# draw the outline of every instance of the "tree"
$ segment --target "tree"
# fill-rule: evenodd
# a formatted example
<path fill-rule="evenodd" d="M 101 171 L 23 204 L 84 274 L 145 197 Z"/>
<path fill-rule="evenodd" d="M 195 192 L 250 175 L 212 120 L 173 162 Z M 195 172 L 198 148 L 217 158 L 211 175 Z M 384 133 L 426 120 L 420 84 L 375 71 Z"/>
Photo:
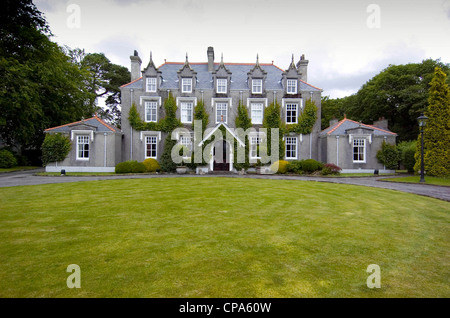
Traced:
<path fill-rule="evenodd" d="M 263 127 L 267 129 L 267 155 L 271 157 L 271 141 L 272 129 L 278 129 L 279 139 L 279 159 L 283 159 L 285 151 L 283 139 L 283 133 L 285 128 L 281 119 L 281 106 L 275 101 L 268 106 L 265 111 L 264 116 L 263 123 Z"/>
<path fill-rule="evenodd" d="M 424 129 L 424 158 L 425 170 L 428 175 L 437 176 L 450 176 L 450 89 L 447 83 L 447 74 L 440 68 L 436 66 L 433 79 L 432 78 L 430 85 L 428 103 L 428 107 L 423 114 L 429 118 Z M 421 154 L 420 149 L 421 145 L 420 134 L 417 144 L 415 172 L 420 170 Z"/>
<path fill-rule="evenodd" d="M 43 130 L 49 127 L 56 126 L 78 120 L 92 115 L 94 111 L 87 102 L 90 93 L 85 89 L 85 73 L 73 64 L 62 48 L 50 41 L 50 31 L 45 20 L 30 0 L 21 0 L 15 1 L 7 0 L 3 5 L 1 15 L 2 20 L 0 54 L 0 108 L 0 136 L 7 146 L 16 149 L 22 154 L 32 150 L 35 158 L 30 158 L 32 162 L 36 162 L 36 157 L 44 138 Z"/>
<path fill-rule="evenodd" d="M 395 145 L 393 145 L 389 144 L 384 141 L 383 141 L 381 149 L 377 152 L 376 156 L 379 162 L 383 164 L 387 169 L 396 170 L 398 167 L 398 163 L 400 159 L 400 156 L 398 151 Z"/>
<path fill-rule="evenodd" d="M 398 141 L 414 140 L 417 136 L 418 130 L 416 119 L 427 107 L 429 83 L 433 77 L 435 67 L 439 66 L 446 74 L 450 74 L 450 65 L 442 63 L 438 60 L 427 59 L 419 63 L 414 63 L 403 65 L 391 65 L 375 76 L 362 86 L 356 94 L 338 99 L 322 98 L 322 127 L 328 127 L 330 118 L 342 119 L 344 114 L 349 118 L 370 124 L 382 117 L 387 118 L 390 129 L 398 134 Z M 450 82 L 448 78 L 446 83 Z"/>
<path fill-rule="evenodd" d="M 234 142 L 234 167 L 238 170 L 242 169 L 246 170 L 250 167 L 249 152 L 250 151 L 249 144 L 249 139 L 247 135 L 245 135 L 244 143 L 245 145 L 244 154 L 244 158 L 238 158 L 238 147 L 240 146 L 238 142 Z M 240 128 L 244 131 L 252 127 L 252 123 L 248 113 L 247 108 L 243 105 L 241 101 L 240 101 L 238 106 L 237 115 L 235 119 L 235 127 Z M 238 162 L 243 160 L 245 162 Z"/>
<path fill-rule="evenodd" d="M 130 73 L 126 67 L 114 64 L 102 53 L 93 53 L 85 54 L 84 50 L 76 49 L 71 51 L 70 55 L 75 62 L 79 61 L 80 68 L 88 71 L 88 75 L 86 85 L 90 95 L 89 103 L 91 107 L 96 109 L 100 116 L 120 128 L 121 112 L 119 107 L 120 103 L 120 86 L 128 82 L 130 78 Z M 104 98 L 105 102 L 106 108 L 98 107 L 98 98 Z"/>

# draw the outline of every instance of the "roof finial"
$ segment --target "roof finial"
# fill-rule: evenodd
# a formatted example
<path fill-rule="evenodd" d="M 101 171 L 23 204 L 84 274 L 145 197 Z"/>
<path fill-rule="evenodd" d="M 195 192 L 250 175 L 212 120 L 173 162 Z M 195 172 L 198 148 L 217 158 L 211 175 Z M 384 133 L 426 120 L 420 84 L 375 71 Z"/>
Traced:
<path fill-rule="evenodd" d="M 221 63 L 219 64 L 224 65 L 223 56 L 223 51 L 221 54 Z"/>
<path fill-rule="evenodd" d="M 290 68 L 296 68 L 294 61 L 294 54 L 292 54 L 291 65 L 290 63 Z"/>
<path fill-rule="evenodd" d="M 188 59 L 188 54 L 186 51 L 186 59 L 185 63 L 186 65 L 189 64 Z"/>
<path fill-rule="evenodd" d="M 259 65 L 259 54 L 257 54 L 256 66 L 257 65 Z"/>

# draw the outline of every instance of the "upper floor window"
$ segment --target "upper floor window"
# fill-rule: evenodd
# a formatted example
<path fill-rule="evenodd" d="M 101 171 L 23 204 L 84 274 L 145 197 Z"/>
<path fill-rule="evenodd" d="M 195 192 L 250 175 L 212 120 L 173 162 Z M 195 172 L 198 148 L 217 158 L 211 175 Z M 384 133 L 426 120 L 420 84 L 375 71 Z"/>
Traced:
<path fill-rule="evenodd" d="M 227 92 L 227 79 L 217 79 L 217 93 L 221 93 L 226 94 Z"/>
<path fill-rule="evenodd" d="M 260 79 L 253 79 L 252 82 L 252 93 L 255 94 L 261 94 L 262 92 L 262 80 Z"/>
<path fill-rule="evenodd" d="M 286 123 L 289 124 L 293 124 L 297 123 L 298 111 L 298 104 L 286 104 Z"/>
<path fill-rule="evenodd" d="M 290 94 L 297 94 L 297 80 L 288 79 L 287 82 L 287 93 Z"/>
<path fill-rule="evenodd" d="M 146 79 L 146 92 L 156 92 L 157 88 L 157 79 L 154 77 L 149 77 L 147 78 Z"/>
<path fill-rule="evenodd" d="M 192 91 L 192 78 L 182 78 L 182 93 L 191 93 Z"/>
<path fill-rule="evenodd" d="M 181 122 L 184 123 L 192 123 L 193 111 L 193 103 L 191 102 L 182 102 L 181 105 Z"/>
<path fill-rule="evenodd" d="M 353 142 L 353 162 L 356 162 L 365 163 L 365 139 L 354 139 Z"/>
<path fill-rule="evenodd" d="M 263 120 L 263 104 L 261 103 L 252 103 L 251 106 L 251 116 L 252 124 L 262 124 Z"/>
<path fill-rule="evenodd" d="M 81 136 L 77 136 L 77 160 L 88 160 L 89 158 L 89 136 L 83 136 L 85 135 Z"/>
<path fill-rule="evenodd" d="M 157 102 L 145 102 L 145 121 L 148 122 L 157 122 Z"/>
<path fill-rule="evenodd" d="M 227 110 L 228 104 L 226 103 L 217 103 L 216 106 L 216 123 L 219 123 L 223 121 L 225 123 L 227 123 Z"/>

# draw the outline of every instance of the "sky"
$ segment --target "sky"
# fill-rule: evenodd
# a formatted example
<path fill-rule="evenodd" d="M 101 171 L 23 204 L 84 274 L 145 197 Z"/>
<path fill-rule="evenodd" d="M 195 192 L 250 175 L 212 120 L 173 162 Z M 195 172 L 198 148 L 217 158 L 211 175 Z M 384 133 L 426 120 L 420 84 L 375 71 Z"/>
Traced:
<path fill-rule="evenodd" d="M 216 63 L 222 55 L 225 63 L 254 63 L 258 54 L 260 63 L 273 63 L 283 69 L 287 69 L 293 56 L 296 63 L 303 53 L 309 62 L 307 82 L 324 90 L 322 95 L 338 98 L 355 94 L 362 85 L 391 64 L 419 63 L 426 58 L 439 59 L 445 63 L 450 63 L 450 0 L 282 0 L 77 0 L 73 1 L 55 0 L 34 0 L 35 5 L 44 15 L 53 34 L 52 40 L 61 45 L 84 49 L 89 53 L 103 53 L 114 63 L 130 68 L 130 57 L 136 49 L 143 62 L 143 68 L 147 65 L 151 52 L 156 66 L 169 62 L 184 62 L 187 52 L 190 62 L 207 62 L 207 47 L 214 47 Z"/>

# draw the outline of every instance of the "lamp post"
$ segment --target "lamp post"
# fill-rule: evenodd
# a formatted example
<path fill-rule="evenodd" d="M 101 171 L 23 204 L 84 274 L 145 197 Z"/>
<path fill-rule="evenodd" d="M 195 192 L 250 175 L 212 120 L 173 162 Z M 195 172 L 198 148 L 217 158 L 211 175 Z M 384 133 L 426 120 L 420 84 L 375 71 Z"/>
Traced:
<path fill-rule="evenodd" d="M 417 118 L 419 124 L 421 136 L 421 165 L 420 182 L 423 183 L 425 182 L 424 175 L 424 128 L 426 125 L 428 118 L 423 114 Z"/>

